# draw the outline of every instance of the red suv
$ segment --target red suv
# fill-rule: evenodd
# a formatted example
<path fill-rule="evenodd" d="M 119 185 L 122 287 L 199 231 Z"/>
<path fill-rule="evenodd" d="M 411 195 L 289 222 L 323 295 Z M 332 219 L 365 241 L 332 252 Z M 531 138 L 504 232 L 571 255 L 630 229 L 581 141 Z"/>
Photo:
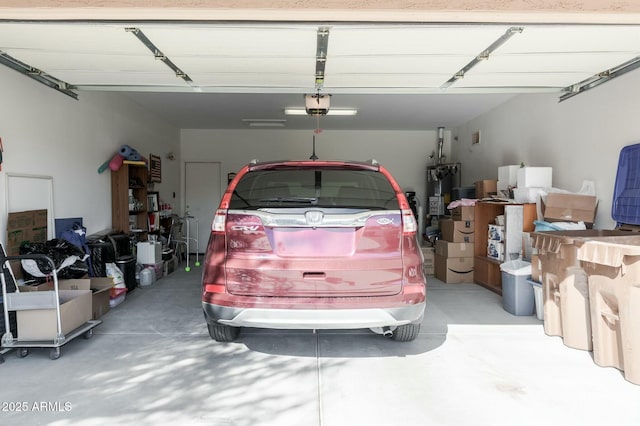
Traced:
<path fill-rule="evenodd" d="M 261 163 L 253 162 L 241 169 L 226 190 L 214 218 L 205 258 L 202 286 L 202 304 L 210 335 L 215 341 L 233 341 L 238 335 L 241 327 L 284 329 L 348 329 L 367 328 L 399 341 L 411 341 L 418 335 L 426 304 L 426 282 L 423 270 L 423 256 L 417 240 L 417 224 L 406 197 L 390 173 L 377 163 L 308 160 Z"/>

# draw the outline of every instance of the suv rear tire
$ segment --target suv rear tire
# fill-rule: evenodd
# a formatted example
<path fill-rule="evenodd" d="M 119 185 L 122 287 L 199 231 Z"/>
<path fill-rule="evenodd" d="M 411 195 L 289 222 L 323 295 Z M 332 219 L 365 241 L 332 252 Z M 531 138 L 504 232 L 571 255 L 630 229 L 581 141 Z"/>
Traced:
<path fill-rule="evenodd" d="M 394 330 L 392 337 L 393 340 L 403 342 L 413 341 L 417 337 L 419 333 L 421 324 L 419 323 L 412 323 L 399 326 Z"/>
<path fill-rule="evenodd" d="M 208 323 L 208 328 L 209 334 L 211 338 L 218 342 L 232 342 L 238 337 L 240 332 L 240 328 L 231 326 L 214 324 Z"/>

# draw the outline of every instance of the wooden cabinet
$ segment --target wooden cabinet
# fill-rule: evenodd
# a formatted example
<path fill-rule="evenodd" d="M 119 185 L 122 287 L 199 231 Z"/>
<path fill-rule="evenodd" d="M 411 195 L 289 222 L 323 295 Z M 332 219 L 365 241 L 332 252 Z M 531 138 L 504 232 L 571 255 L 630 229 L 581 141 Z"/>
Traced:
<path fill-rule="evenodd" d="M 111 172 L 112 208 L 112 227 L 114 231 L 119 231 L 128 234 L 136 234 L 138 240 L 146 240 L 148 229 L 147 172 L 147 165 L 127 164 L 123 164 L 119 170 Z"/>
<path fill-rule="evenodd" d="M 505 219 L 504 244 L 504 257 L 506 261 L 518 256 L 522 249 L 522 232 L 530 232 L 534 230 L 533 221 L 537 219 L 536 204 L 520 204 L 501 202 L 487 201 L 476 203 L 474 211 L 475 225 L 474 258 L 474 282 L 483 286 L 497 293 L 502 295 L 502 284 L 500 267 L 501 261 L 487 256 L 488 233 L 488 225 L 495 223 L 496 216 L 504 215 Z"/>

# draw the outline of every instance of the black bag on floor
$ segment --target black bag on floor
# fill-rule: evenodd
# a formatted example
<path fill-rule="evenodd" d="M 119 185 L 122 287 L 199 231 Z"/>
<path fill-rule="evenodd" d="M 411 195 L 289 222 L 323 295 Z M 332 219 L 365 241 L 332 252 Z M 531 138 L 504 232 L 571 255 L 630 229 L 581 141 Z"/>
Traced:
<path fill-rule="evenodd" d="M 59 279 L 68 279 L 81 278 L 89 273 L 89 269 L 87 264 L 84 260 L 86 255 L 82 250 L 65 240 L 61 239 L 54 239 L 46 242 L 23 242 L 20 248 L 20 254 L 24 255 L 39 254 L 48 256 L 53 262 Z M 30 259 L 22 261 L 23 271 L 26 279 L 32 279 L 39 282 L 44 282 L 53 272 L 50 263 L 42 259 Z"/>

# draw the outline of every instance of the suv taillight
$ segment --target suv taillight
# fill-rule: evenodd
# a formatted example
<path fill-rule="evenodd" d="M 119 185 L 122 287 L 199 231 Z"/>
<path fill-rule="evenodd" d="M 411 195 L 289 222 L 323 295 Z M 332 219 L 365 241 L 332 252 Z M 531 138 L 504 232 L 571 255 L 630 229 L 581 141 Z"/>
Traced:
<path fill-rule="evenodd" d="M 225 233 L 226 220 L 227 214 L 227 209 L 218 209 L 215 214 L 212 225 L 212 232 L 217 233 Z"/>
<path fill-rule="evenodd" d="M 404 235 L 412 235 L 416 233 L 418 228 L 416 220 L 411 209 L 401 209 L 402 216 L 403 232 Z"/>

